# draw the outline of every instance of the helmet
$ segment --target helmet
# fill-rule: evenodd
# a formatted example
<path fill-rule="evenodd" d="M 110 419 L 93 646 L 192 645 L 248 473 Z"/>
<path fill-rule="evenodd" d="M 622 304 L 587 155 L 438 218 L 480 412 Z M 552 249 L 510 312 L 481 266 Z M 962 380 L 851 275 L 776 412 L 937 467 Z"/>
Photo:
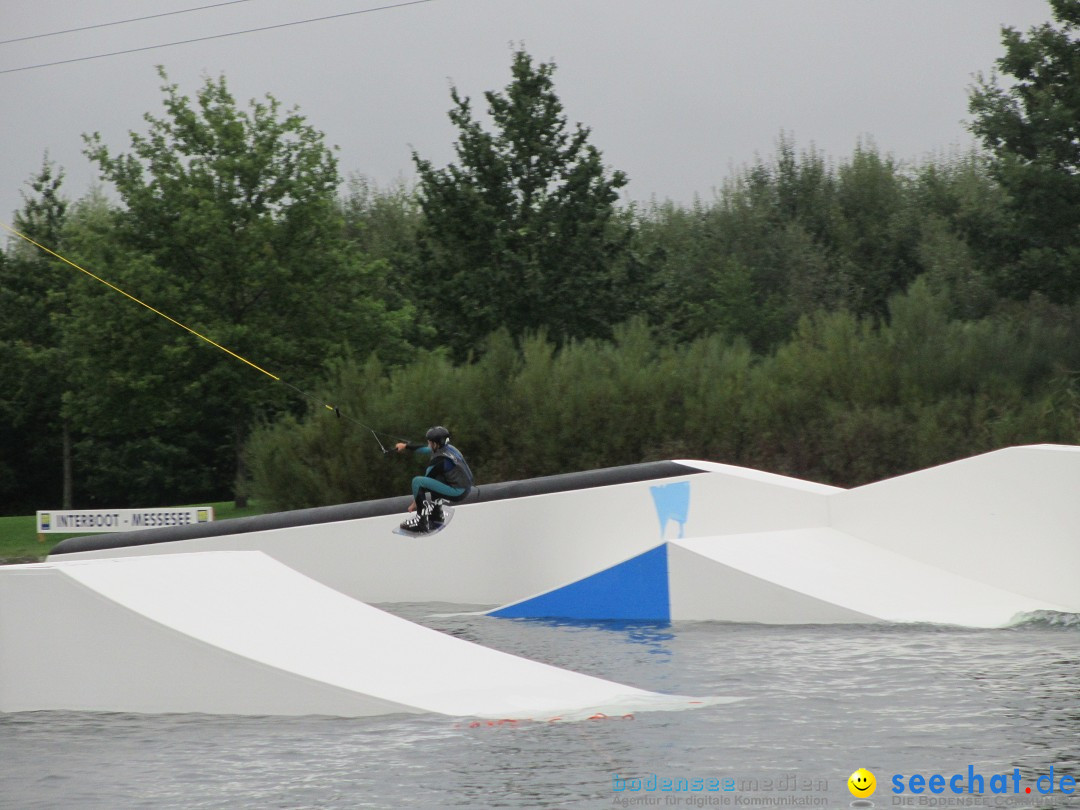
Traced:
<path fill-rule="evenodd" d="M 450 440 L 450 432 L 444 427 L 440 426 L 436 426 L 429 429 L 426 434 L 426 439 L 435 443 L 437 447 L 442 447 Z"/>

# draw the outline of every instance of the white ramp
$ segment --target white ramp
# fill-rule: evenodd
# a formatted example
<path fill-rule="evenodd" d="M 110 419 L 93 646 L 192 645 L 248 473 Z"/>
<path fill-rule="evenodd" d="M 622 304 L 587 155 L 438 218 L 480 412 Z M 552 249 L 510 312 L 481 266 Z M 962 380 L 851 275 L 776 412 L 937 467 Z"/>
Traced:
<path fill-rule="evenodd" d="M 1067 611 L 1065 606 L 1000 589 L 910 558 L 833 529 L 819 528 L 681 540 L 668 542 L 671 615 L 673 619 L 742 621 L 787 624 L 865 622 L 924 622 L 979 627 L 1007 627 L 1020 615 L 1037 611 Z"/>
<path fill-rule="evenodd" d="M 403 620 L 348 597 L 297 572 L 259 552 L 214 552 L 47 563 L 0 568 L 0 711 L 54 710 L 281 715 L 316 714 L 356 716 L 403 712 L 514 719 L 563 719 L 661 709 L 682 709 L 730 700 L 667 696 L 568 671 L 491 650 Z"/>
<path fill-rule="evenodd" d="M 1065 605 L 1000 589 L 879 547 L 835 529 L 821 527 L 770 532 L 747 533 L 672 540 L 587 577 L 495 609 L 488 614 L 497 617 L 553 617 L 583 619 L 611 618 L 642 621 L 707 620 L 777 624 L 819 624 L 885 622 L 954 624 L 972 627 L 1002 627 L 1013 623 L 1018 616 L 1038 611 L 1071 612 Z"/>
<path fill-rule="evenodd" d="M 831 526 L 864 539 L 873 544 L 1001 589 L 1059 603 L 1073 612 L 1080 612 L 1080 446 L 1035 445 L 1007 448 L 841 492 L 830 497 Z"/>
<path fill-rule="evenodd" d="M 644 551 L 635 549 L 586 574 L 496 608 L 489 615 L 505 617 L 562 617 L 579 619 L 708 620 L 767 623 L 923 622 L 994 628 L 1011 624 L 1017 616 L 1038 611 L 1080 614 L 1080 447 L 1039 445 L 1009 448 L 849 490 L 795 487 L 786 481 L 724 474 L 723 485 L 704 498 L 699 479 L 653 487 L 654 494 L 684 486 L 683 513 L 688 530 Z M 751 481 L 769 486 L 756 492 L 746 487 Z"/>
<path fill-rule="evenodd" d="M 131 546 L 67 552 L 71 540 L 61 543 L 49 561 L 232 550 L 259 550 L 304 574 L 366 603 L 436 602 L 497 605 L 537 593 L 589 575 L 631 555 L 645 552 L 669 537 L 786 529 L 823 524 L 827 519 L 826 495 L 841 490 L 777 475 L 707 462 L 668 462 L 680 475 L 498 500 L 487 500 L 498 485 L 480 485 L 478 502 L 457 506 L 452 524 L 434 537 L 405 538 L 392 532 L 405 516 L 405 502 L 395 514 Z M 162 529 L 117 536 L 120 541 L 163 534 Z M 230 520 L 196 528 L 227 531 Z M 104 538 L 86 538 L 92 543 Z"/>
<path fill-rule="evenodd" d="M 746 621 L 923 621 L 988 626 L 1008 621 L 1016 605 L 1055 605 L 1060 612 L 1080 613 L 1080 446 L 1039 445 L 1009 448 L 849 490 L 716 463 L 678 460 L 479 487 L 475 500 L 457 507 L 452 525 L 432 538 L 404 538 L 392 533 L 405 506 L 364 516 L 311 523 L 272 516 L 251 531 L 240 531 L 244 521 L 224 522 L 192 532 L 144 532 L 145 541 L 128 535 L 90 542 L 74 538 L 60 544 L 49 559 L 66 560 L 224 550 L 260 550 L 306 576 L 365 602 L 444 602 L 501 606 L 493 615 L 657 620 L 681 617 Z M 669 581 L 668 559 L 686 562 L 686 571 Z M 855 558 L 868 571 L 862 579 L 850 566 Z"/>

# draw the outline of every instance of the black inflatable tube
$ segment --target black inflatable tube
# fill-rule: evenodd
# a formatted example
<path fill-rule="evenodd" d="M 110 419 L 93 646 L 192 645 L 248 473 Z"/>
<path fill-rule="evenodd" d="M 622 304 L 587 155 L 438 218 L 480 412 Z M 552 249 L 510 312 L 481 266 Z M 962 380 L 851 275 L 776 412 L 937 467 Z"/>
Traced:
<path fill-rule="evenodd" d="M 150 529 L 134 532 L 79 536 L 63 540 L 50 551 L 50 556 L 222 536 L 373 517 L 406 512 L 411 496 L 391 498 L 273 513 L 208 523 Z M 485 502 L 675 477 L 704 472 L 700 469 L 671 461 L 659 461 L 477 486 L 462 503 Z"/>

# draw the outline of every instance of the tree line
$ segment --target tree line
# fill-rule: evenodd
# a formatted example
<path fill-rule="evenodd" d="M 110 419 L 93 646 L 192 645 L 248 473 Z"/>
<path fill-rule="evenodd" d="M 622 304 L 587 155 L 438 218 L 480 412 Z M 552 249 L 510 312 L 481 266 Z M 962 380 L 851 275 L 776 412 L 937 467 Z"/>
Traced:
<path fill-rule="evenodd" d="M 570 124 L 555 90 L 555 66 L 515 51 L 508 86 L 484 94 L 485 119 L 455 87 L 451 93 L 456 162 L 440 168 L 414 153 L 417 185 L 380 188 L 355 175 L 343 186 L 334 151 L 297 110 L 285 110 L 273 97 L 238 105 L 223 78 L 207 80 L 192 100 L 162 74 L 164 108 L 121 154 L 87 134 L 86 151 L 120 201 L 94 192 L 72 203 L 63 194 L 63 170 L 45 160 L 15 218 L 16 230 L 182 323 L 184 330 L 20 238 L 0 253 L 0 513 L 18 513 L 46 506 L 149 505 L 257 495 L 273 507 L 288 508 L 401 493 L 414 470 L 399 458 L 385 458 L 368 425 L 386 437 L 414 437 L 430 423 L 448 423 L 483 482 L 663 458 L 706 458 L 849 486 L 1010 444 L 1080 440 L 1080 157 L 1076 144 L 1080 0 L 1053 0 L 1054 21 L 1023 34 L 1006 28 L 998 70 L 1012 79 L 982 78 L 970 89 L 971 127 L 985 148 L 904 165 L 865 142 L 839 162 L 781 135 L 773 155 L 737 172 L 707 201 L 634 205 L 619 200 L 627 176 L 606 165 L 586 126 Z"/>
<path fill-rule="evenodd" d="M 365 362 L 344 359 L 332 370 L 324 393 L 343 408 L 385 426 L 409 428 L 435 420 L 449 424 L 482 483 L 656 459 L 704 458 L 846 486 L 861 484 L 1016 443 L 1076 443 L 1080 402 L 1076 377 L 1057 364 L 1080 360 L 1080 332 L 1075 321 L 996 317 L 964 322 L 948 318 L 948 300 L 921 279 L 890 301 L 887 324 L 842 311 L 820 311 L 801 320 L 792 337 L 768 356 L 757 355 L 745 341 L 713 334 L 675 345 L 639 318 L 620 326 L 612 340 L 588 339 L 557 344 L 542 332 L 515 342 L 504 329 L 489 337 L 475 363 L 455 363 L 443 352 L 430 352 L 414 363 L 388 370 L 373 356 Z M 259 495 L 282 509 L 402 494 L 416 470 L 411 458 L 385 457 L 369 431 L 314 411 L 306 416 L 286 416 L 257 430 L 248 446 Z"/>

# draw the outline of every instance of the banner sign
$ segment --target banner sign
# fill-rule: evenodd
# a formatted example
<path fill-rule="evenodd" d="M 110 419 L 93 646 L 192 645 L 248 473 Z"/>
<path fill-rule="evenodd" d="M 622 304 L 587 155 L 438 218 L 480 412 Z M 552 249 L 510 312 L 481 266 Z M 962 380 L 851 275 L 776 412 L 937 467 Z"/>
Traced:
<path fill-rule="evenodd" d="M 58 533 L 126 532 L 168 526 L 176 526 L 212 522 L 214 518 L 213 506 L 195 506 L 191 507 L 164 507 L 149 509 L 71 510 L 37 510 L 38 534 Z"/>

